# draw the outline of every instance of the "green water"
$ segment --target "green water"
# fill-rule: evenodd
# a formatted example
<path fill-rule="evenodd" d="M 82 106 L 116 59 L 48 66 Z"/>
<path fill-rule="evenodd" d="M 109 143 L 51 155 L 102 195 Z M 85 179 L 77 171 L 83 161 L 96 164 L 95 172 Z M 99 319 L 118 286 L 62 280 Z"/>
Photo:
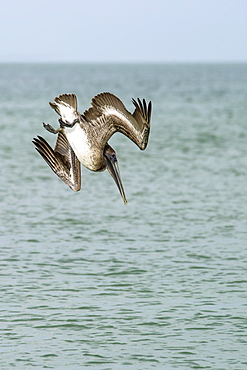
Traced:
<path fill-rule="evenodd" d="M 247 65 L 0 65 L 0 146 L 1 156 L 0 293 L 0 369 L 50 368 L 55 369 L 208 369 L 219 370 L 247 368 L 246 346 L 247 308 L 247 190 Z M 57 127 L 57 116 L 47 104 L 59 93 L 72 92 L 77 94 L 81 112 L 88 108 L 92 97 L 103 90 L 116 94 L 132 111 L 131 98 L 144 97 L 153 102 L 152 130 L 147 150 L 142 152 L 124 136 L 117 134 L 109 142 L 117 151 L 122 177 L 129 205 L 125 206 L 109 173 L 94 173 L 82 168 L 82 190 L 76 194 L 57 178 L 35 150 L 31 142 L 34 136 L 41 135 L 53 146 L 56 138 L 41 127 L 43 121 Z"/>

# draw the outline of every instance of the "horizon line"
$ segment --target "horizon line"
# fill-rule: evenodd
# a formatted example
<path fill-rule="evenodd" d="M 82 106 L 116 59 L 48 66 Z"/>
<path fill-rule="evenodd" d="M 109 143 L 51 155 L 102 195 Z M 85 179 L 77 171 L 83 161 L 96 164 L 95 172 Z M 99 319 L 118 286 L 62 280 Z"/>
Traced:
<path fill-rule="evenodd" d="M 188 61 L 64 61 L 60 60 L 56 61 L 49 60 L 45 61 L 40 61 L 36 60 L 32 61 L 26 60 L 19 60 L 13 61 L 14 60 L 5 61 L 1 61 L 0 59 L 0 64 L 247 64 L 247 59 L 246 61 L 240 60 L 231 60 L 233 61 L 227 60 L 221 60 L 223 61 L 217 60 L 193 61 L 194 60 Z"/>

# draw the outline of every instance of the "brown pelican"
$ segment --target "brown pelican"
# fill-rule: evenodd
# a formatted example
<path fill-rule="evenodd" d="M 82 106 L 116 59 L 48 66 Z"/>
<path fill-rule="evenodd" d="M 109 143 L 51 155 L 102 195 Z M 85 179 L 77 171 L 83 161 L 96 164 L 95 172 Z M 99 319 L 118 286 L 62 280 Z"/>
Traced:
<path fill-rule="evenodd" d="M 54 150 L 51 147 L 41 136 L 34 138 L 33 142 L 37 150 L 55 173 L 59 177 L 74 191 L 79 191 L 81 187 L 81 176 L 80 163 L 90 170 L 98 172 L 107 169 L 115 181 L 125 204 L 127 204 L 126 198 L 120 175 L 116 153 L 112 147 L 107 142 L 115 132 L 119 132 L 131 139 L 142 151 L 146 148 L 148 141 L 150 126 L 151 111 L 152 107 L 151 102 L 147 105 L 144 98 L 142 102 L 139 98 L 136 100 L 132 99 L 135 109 L 132 114 L 127 110 L 119 98 L 108 92 L 97 94 L 92 100 L 91 107 L 82 114 L 77 111 L 77 99 L 75 94 L 63 94 L 54 98 L 54 102 L 49 103 L 52 108 L 62 117 L 59 119 L 60 127 L 56 130 L 49 124 L 43 123 L 45 129 L 54 134 L 58 134 L 58 136 Z"/>

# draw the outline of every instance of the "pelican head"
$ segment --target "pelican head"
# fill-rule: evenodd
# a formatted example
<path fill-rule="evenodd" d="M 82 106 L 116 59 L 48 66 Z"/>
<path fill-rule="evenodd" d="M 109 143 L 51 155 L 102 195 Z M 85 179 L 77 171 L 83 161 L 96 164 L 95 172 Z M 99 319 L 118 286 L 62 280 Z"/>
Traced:
<path fill-rule="evenodd" d="M 117 158 L 115 150 L 107 143 L 106 143 L 103 154 L 106 163 L 106 167 L 109 172 L 113 178 L 118 188 L 123 200 L 125 205 L 127 204 L 127 200 L 125 194 L 123 186 L 121 179 Z"/>

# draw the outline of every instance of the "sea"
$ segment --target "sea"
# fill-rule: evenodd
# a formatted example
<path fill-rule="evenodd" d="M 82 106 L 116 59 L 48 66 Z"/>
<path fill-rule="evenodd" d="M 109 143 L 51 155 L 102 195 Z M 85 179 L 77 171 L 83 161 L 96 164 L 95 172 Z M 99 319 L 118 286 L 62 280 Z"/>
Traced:
<path fill-rule="evenodd" d="M 178 369 L 247 370 L 247 64 L 0 64 L 0 147 L 1 169 L 0 196 L 0 369 L 64 369 L 137 370 L 154 369 L 169 370 Z M 55 175 L 35 149 L 32 140 L 38 135 L 43 136 L 53 147 L 57 137 L 43 129 L 43 122 L 58 128 L 58 116 L 47 104 L 61 93 L 75 93 L 78 98 L 79 112 L 88 109 L 92 99 L 97 93 L 108 91 L 119 97 L 131 113 L 135 109 L 130 99 L 143 98 L 153 103 L 150 138 L 146 151 L 142 151 L 124 135 L 115 133 L 108 143 L 116 150 L 128 205 L 124 205 L 116 185 L 108 172 L 94 173 L 82 167 L 82 191 L 75 193 Z"/>

